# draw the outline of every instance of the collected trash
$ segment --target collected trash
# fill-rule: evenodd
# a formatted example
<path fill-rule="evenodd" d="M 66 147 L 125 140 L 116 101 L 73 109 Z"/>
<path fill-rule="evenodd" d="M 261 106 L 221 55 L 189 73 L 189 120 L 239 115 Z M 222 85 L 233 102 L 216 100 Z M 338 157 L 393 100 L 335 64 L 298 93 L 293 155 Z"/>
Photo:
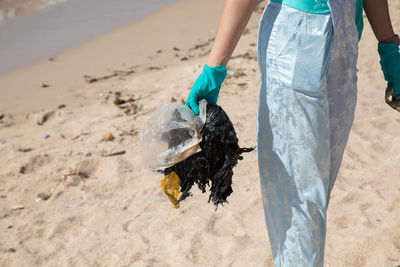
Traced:
<path fill-rule="evenodd" d="M 179 162 L 200 151 L 199 143 L 202 139 L 200 132 L 206 120 L 206 100 L 200 102 L 200 116 L 195 116 L 192 110 L 186 106 L 175 104 L 170 104 L 164 105 L 157 109 L 147 121 L 143 125 L 140 134 L 141 153 L 144 164 L 155 170 L 162 171 L 166 168 L 170 167 Z"/>
<path fill-rule="evenodd" d="M 157 154 L 146 158 L 153 169 L 157 170 L 165 175 L 161 182 L 162 189 L 167 195 L 174 207 L 178 208 L 180 202 L 192 194 L 190 190 L 195 183 L 204 194 L 206 190 L 206 186 L 210 187 L 209 199 L 216 207 L 227 202 L 227 198 L 233 191 L 231 187 L 232 183 L 233 169 L 239 160 L 243 159 L 241 154 L 255 149 L 253 148 L 239 148 L 238 139 L 232 123 L 221 107 L 215 104 L 206 105 L 204 99 L 200 103 L 200 114 L 197 118 L 190 109 L 186 107 L 172 104 L 166 105 L 155 111 L 152 118 L 143 128 L 141 133 L 143 146 L 150 144 L 147 150 Z M 149 124 L 153 126 L 146 129 Z M 181 196 L 177 197 L 180 191 Z"/>
<path fill-rule="evenodd" d="M 166 194 L 172 204 L 174 208 L 179 208 L 178 198 L 179 194 L 179 188 L 180 190 L 179 183 L 179 177 L 173 172 L 172 172 L 168 174 L 164 176 L 164 177 L 161 181 L 161 187 L 162 191 Z"/>

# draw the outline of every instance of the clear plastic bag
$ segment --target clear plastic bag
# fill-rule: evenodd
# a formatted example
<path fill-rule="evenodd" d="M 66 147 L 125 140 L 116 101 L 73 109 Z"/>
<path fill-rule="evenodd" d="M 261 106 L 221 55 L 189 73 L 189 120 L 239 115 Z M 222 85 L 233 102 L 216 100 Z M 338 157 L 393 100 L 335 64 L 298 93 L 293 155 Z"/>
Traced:
<path fill-rule="evenodd" d="M 199 116 L 195 116 L 192 110 L 186 106 L 174 104 L 166 104 L 157 109 L 148 120 L 144 122 L 140 134 L 141 156 L 144 164 L 155 170 L 163 170 L 180 162 L 201 150 L 199 144 L 203 140 L 200 133 L 205 123 L 206 117 L 206 112 L 207 100 L 201 100 L 199 104 Z"/>

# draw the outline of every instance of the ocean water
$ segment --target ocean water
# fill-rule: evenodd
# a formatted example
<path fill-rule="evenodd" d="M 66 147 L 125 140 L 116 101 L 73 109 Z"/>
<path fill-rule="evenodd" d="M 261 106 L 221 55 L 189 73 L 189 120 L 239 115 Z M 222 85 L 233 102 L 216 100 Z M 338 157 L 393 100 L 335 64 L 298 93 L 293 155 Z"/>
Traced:
<path fill-rule="evenodd" d="M 44 58 L 53 56 L 83 44 L 101 35 L 114 30 L 138 19 L 156 10 L 171 4 L 180 0 L 66 0 L 47 0 L 46 7 L 40 6 L 34 12 L 6 19 L 0 22 L 0 75 L 18 68 L 34 63 L 39 60 Z"/>
<path fill-rule="evenodd" d="M 0 0 L 0 22 L 6 19 L 9 19 L 21 15 L 31 13 L 38 10 L 46 8 L 49 6 L 55 5 L 69 0 L 25 0 L 21 1 L 9 0 Z"/>

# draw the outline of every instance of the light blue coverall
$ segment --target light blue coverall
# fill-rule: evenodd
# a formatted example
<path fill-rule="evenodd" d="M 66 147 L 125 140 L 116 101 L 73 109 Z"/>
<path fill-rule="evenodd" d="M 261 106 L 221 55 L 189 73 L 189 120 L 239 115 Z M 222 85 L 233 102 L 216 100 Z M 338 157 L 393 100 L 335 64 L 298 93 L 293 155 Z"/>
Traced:
<path fill-rule="evenodd" d="M 332 188 L 337 176 L 354 117 L 357 91 L 357 71 L 356 67 L 359 35 L 355 21 L 356 11 L 356 0 L 328 0 L 330 13 L 317 14 L 306 12 L 278 3 L 270 2 L 265 9 L 260 22 L 258 36 L 258 59 L 262 83 L 260 90 L 257 125 L 257 142 L 260 178 L 265 216 L 275 266 L 323 266 L 326 229 L 326 213 Z"/>

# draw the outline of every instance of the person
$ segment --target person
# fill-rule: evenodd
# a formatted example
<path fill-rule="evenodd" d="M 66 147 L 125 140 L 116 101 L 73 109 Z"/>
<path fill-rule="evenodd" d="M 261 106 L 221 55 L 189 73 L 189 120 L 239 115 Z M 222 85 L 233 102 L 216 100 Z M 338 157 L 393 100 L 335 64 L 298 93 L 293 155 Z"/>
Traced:
<path fill-rule="evenodd" d="M 265 218 L 275 266 L 323 266 L 326 229 L 326 214 L 332 188 L 337 176 L 354 117 L 357 91 L 357 68 L 358 43 L 363 28 L 362 13 L 364 9 L 377 39 L 383 74 L 389 85 L 394 88 L 393 101 L 400 99 L 400 55 L 398 49 L 400 39 L 394 33 L 390 19 L 387 0 L 271 0 L 265 8 L 259 23 L 257 51 L 261 80 L 257 119 L 257 145 L 260 180 Z M 220 19 L 214 43 L 201 75 L 196 79 L 185 104 L 198 114 L 198 100 L 203 99 L 216 104 L 221 85 L 226 77 L 226 66 L 258 1 L 254 0 L 226 0 Z"/>

